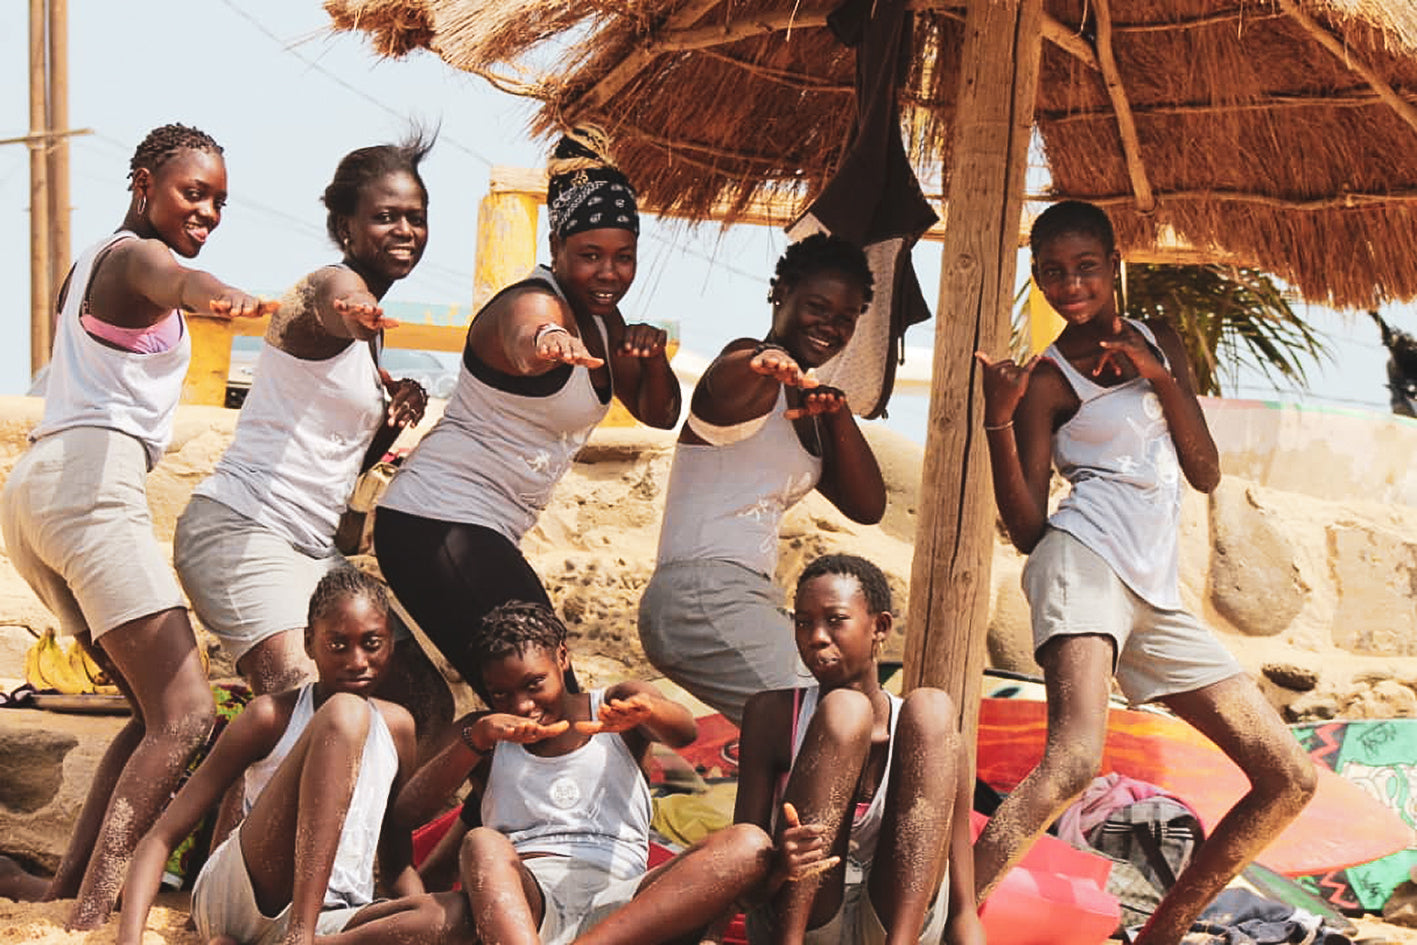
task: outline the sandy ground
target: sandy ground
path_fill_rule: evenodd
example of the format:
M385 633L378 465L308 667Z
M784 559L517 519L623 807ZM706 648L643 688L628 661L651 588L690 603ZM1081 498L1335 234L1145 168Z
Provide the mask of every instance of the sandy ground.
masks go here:
M62 927L71 902L67 901L27 905L0 898L0 942L40 945L111 945L116 939L117 924L113 920L99 930L71 934ZM169 894L161 895L150 916L149 927L143 938L144 945L201 945L199 935L187 928L186 894ZM1367 945L1417 943L1417 930L1403 928L1367 918L1356 920L1359 930L1356 940Z

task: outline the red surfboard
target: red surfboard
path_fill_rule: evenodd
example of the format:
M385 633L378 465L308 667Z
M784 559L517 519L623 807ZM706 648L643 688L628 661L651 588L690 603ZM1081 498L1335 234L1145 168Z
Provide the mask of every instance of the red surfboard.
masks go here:
M1111 708L1101 773L1116 772L1155 784L1194 807L1208 832L1248 790L1249 784L1243 773L1216 745L1186 723L1168 715ZM1353 783L1320 766L1318 792L1303 813L1257 859L1266 866L1287 876L1341 869L1388 855L1407 845L1412 831L1397 815ZM1046 703L1037 700L984 698L981 703L977 759L979 777L998 791L1011 791L1042 758L1046 734Z

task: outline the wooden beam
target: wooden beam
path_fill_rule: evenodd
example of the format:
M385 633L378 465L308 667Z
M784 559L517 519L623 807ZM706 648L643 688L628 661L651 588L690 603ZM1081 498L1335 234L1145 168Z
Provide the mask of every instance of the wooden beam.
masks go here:
M1346 46L1321 26L1293 0L1278 0L1279 6L1303 28L1307 33L1345 67L1362 77L1397 115L1413 129L1417 131L1417 108L1399 96L1390 84L1365 62L1358 58L1354 50Z
M1210 201L1254 204L1278 210L1308 212L1342 209L1358 209L1389 205L1402 205L1417 204L1417 190L1407 190L1375 193L1355 192L1305 199L1287 198L1241 191L1219 191L1207 189L1160 191L1154 195L1159 202ZM1065 197L1087 201L1102 206L1113 206L1134 202L1134 195L1062 195L1056 194L1039 199L1056 200Z
M567 104L565 108L566 113L571 116L602 107L660 53L652 37L627 55L589 90L577 99ZM717 4L720 0L691 0L686 7L667 18L663 28L667 33L692 26Z
M1105 85L1115 113L1125 161L1135 196L1137 209L1143 213L1150 213L1155 207L1155 202L1142 158L1139 139L1127 95L1112 51L1109 0L1095 0L1096 6L1095 22L1097 27L1096 50Z
M1043 37L1095 71L1102 71L1097 54L1093 47L1079 32L1044 12L1042 19Z
M68 135L56 135L49 144L47 158L50 242L49 250L51 290L57 293L57 284L67 275L71 261L70 150ZM47 126L51 129L66 129L69 123L68 62L68 0L48 0L48 63Z
M906 685L939 685L950 693L959 709L964 742L972 754L986 644L995 515L986 445L981 430L983 414L982 389L973 352L980 349L999 355L1007 351L1021 213L1041 49L1041 0L969 0L952 136L954 167L947 182L951 224L944 241L919 518L916 527L906 642Z
M0 139L0 145L20 144L47 145L56 138L93 134L93 129L89 128L69 129L47 130L14 137Z
M1273 94L1243 101L1223 102L1196 102L1142 106L1132 106L1134 116L1220 114L1249 111L1269 111L1318 107L1355 108L1382 106L1386 104L1370 86L1346 92L1311 94ZM1059 123L1096 120L1100 118L1111 118L1114 113L1110 107L1059 111L1040 111L1037 116L1038 120ZM1407 102L1417 102L1417 92L1396 91Z

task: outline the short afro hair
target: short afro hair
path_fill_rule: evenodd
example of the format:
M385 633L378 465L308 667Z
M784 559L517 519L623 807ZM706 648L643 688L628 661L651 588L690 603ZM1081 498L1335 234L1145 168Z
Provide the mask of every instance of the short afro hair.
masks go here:
M316 621L329 616L341 602L347 598L363 597L378 611L387 615L390 607L387 593L383 584L369 575L352 567L340 566L328 572L319 582L310 599L307 614L307 632L312 632Z
M769 302L775 303L809 276L825 272L831 272L856 281L861 288L863 301L869 304L873 297L874 277L864 252L854 244L840 237L824 233L816 233L789 246L777 262L774 276L770 281Z
M868 611L872 614L892 612L892 596L888 581L883 572L873 563L859 556L848 554L828 554L817 558L808 564L798 579L794 596L798 596L809 582L819 577L831 575L849 576L856 578L866 602Z
M1052 205L1036 218L1030 230L1029 244L1032 255L1036 257L1044 245L1061 236L1069 234L1079 234L1097 239L1103 246L1108 256L1116 250L1116 240L1113 225L1105 212L1093 204L1076 200L1067 200Z

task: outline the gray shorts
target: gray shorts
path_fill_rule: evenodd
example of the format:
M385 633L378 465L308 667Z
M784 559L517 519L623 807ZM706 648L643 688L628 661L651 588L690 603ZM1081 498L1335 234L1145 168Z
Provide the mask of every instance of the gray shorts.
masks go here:
M194 495L178 520L174 537L174 565L200 622L221 641L233 661L238 661L256 644L279 633L305 628L310 598L317 584L330 570L349 564L337 551L318 558L296 549L285 537L213 499Z
M1115 645L1115 674L1122 691L1133 704L1141 704L1171 695L1193 691L1242 673L1242 668L1205 626L1186 610L1156 608L1130 590L1104 559L1067 532L1050 528L1031 553L1022 572L1022 586L1031 608L1035 653L1056 636L1095 634L1111 637Z
M256 899L241 849L239 826L211 855L202 868L194 884L190 906L191 915L203 942L222 934L230 936L243 945L272 945L282 939L289 921L290 904L273 918L262 913ZM366 905L325 909L320 913L315 930L317 935L331 935L341 931Z
M126 434L98 427L75 427L49 435L34 443L13 468L0 497L0 518L7 554L17 571L58 620L61 634L75 636L87 632L96 640L111 629L145 616L186 605L164 550L155 537L146 495L147 457L143 443Z
M804 686L815 682L798 656L791 620L784 607L782 591L764 575L730 562L710 560L664 564L656 569L642 597L638 615L639 635L647 657L661 673L738 725L747 699L760 691Z
M885 945L887 932L869 896L868 884L869 868L859 882L847 882L843 889L843 899L837 911L830 920L817 928L808 930L804 938L804 945ZM948 918L948 878L942 884L925 915L925 922L918 940L921 945L935 945L942 942ZM748 914L749 941L755 945L772 941L772 916L768 907L759 907Z
M604 869L586 862L560 856L543 856L522 860L523 864L534 876L543 895L544 913L538 932L542 945L567 945L633 899L643 877L617 879Z

